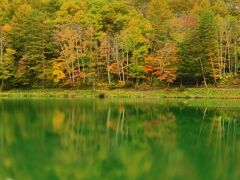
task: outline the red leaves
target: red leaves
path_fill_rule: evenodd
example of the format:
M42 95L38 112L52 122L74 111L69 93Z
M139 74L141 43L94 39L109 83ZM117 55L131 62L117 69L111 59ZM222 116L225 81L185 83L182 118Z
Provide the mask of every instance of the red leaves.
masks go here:
M177 60L177 54L176 56L177 50L176 46L169 44L168 44L163 48L161 49L154 55L149 56L145 58L145 62L144 71L146 74L152 74L156 76L159 80L168 83L166 84L170 84L173 83L176 79L176 75L177 69L175 65Z
M81 79L86 78L86 76L87 76L85 72L80 72L76 71L76 76L75 74L76 78L80 78Z
M119 70L119 66L118 63L114 62L116 63L112 63L112 64L108 66L109 71L114 74L118 74Z
M161 75L164 73L163 71L159 70L160 71L156 71L152 74L160 76Z
M145 67L143 68L145 73L151 73L155 70L154 69L152 66L146 65L147 66L143 66Z
M196 18L190 15L187 15L183 20L183 25L182 23L183 27L194 28L196 26L197 22Z

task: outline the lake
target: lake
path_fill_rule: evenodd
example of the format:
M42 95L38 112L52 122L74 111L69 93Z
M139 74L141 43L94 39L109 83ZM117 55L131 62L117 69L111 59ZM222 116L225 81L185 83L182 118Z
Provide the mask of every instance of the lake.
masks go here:
M31 180L48 180L101 179L177 179L219 179L240 179L240 108L229 102L219 101L210 105L206 103L183 100L152 100L108 99L104 100L94 99L0 99L0 180Z

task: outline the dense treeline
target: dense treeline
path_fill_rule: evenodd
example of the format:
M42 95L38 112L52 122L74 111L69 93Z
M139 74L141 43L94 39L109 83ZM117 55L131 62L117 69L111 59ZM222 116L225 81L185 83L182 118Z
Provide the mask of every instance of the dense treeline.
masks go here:
M34 88L73 87L79 88L84 87L132 87L144 84L150 86L168 86L174 82L200 85L217 84L238 76L240 69L240 0L234 0L36 0L0 0L0 71L1 87L5 89L12 88Z

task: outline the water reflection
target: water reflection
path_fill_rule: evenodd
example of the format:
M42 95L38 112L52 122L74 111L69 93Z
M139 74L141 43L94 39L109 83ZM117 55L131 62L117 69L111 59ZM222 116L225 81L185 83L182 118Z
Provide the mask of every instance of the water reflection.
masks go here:
M240 113L239 108L193 107L173 102L169 103L141 102L97 100L25 100L5 100L0 101L0 179L89 179L218 179L239 179L240 151L239 122Z

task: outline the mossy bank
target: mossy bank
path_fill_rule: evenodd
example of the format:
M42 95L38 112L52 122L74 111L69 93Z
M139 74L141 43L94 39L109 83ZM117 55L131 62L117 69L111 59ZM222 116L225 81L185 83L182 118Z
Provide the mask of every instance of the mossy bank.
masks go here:
M240 89L236 88L211 88L207 89L203 88L188 88L181 92L178 88L173 88L171 89L162 89L156 90L140 91L132 89L122 90L124 89L114 90L98 90L94 91L90 90L73 90L51 89L25 90L18 90L4 91L0 92L0 97L6 97L10 98L12 97L17 98L17 97L21 98L28 97L44 97L67 98L79 98L77 97L86 98L90 98L97 97L101 94L104 94L104 97L109 98L167 98L175 98L198 99L240 99Z

